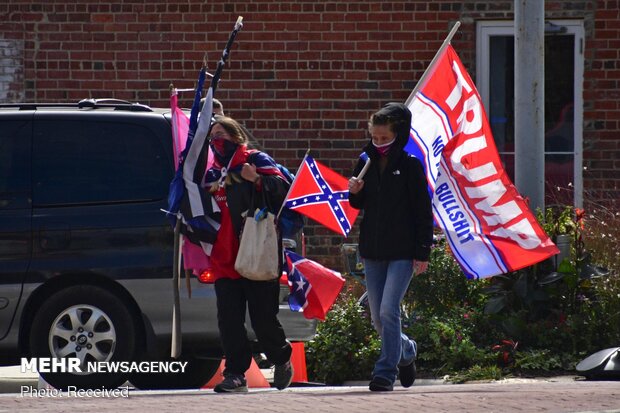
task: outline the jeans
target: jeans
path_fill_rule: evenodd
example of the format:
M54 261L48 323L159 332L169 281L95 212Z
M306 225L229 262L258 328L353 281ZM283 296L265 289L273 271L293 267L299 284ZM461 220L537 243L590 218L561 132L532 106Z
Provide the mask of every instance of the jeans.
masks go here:
M398 365L409 365L415 358L417 354L417 345L415 341L408 338L401 330L401 313L400 306L411 280L413 272L413 260L400 260L386 261L365 259L365 277L371 316L374 327L381 337L381 352L373 371L373 377L380 377L394 382L398 372Z
M278 281L254 281L246 279L234 279L222 278L215 281L218 315L218 324L222 343L226 359L224 375L233 375L242 376L250 368L252 357L252 351L245 326L246 304L249 311L251 324L260 345L269 360L277 365L286 363L291 358L292 348L277 317L279 309L279 293L280 287Z

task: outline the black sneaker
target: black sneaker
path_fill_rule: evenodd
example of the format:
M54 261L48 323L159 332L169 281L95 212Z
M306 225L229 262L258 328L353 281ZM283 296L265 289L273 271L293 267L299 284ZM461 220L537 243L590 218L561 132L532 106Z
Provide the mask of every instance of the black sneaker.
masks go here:
M290 360L285 363L280 365L276 365L274 371L274 378L273 380L274 384L278 390L282 390L286 388L291 384L293 376L293 368Z
M236 392L248 392L246 380L243 376L239 375L227 375L222 382L214 387L214 391L219 393Z
M399 377L401 385L406 388L410 387L414 384L416 377L416 371L415 358L409 365L399 366Z
M381 377L375 376L371 381L369 385L369 389L372 391L392 391L393 389L393 383L386 379Z

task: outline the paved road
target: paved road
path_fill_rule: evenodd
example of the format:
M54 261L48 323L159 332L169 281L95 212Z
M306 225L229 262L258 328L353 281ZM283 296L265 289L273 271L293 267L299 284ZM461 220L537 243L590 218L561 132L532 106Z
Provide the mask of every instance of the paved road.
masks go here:
M513 379L499 382L453 385L416 385L408 389L398 387L391 393L372 393L364 386L322 387L295 387L280 391L273 389L255 389L246 394L217 394L209 390L173 391L142 391L130 390L112 397L82 397L64 394L52 396L38 396L16 393L0 394L0 412L73 412L77 411L94 412L206 412L366 412L488 412L620 412L620 381L588 381L565 378L522 380Z

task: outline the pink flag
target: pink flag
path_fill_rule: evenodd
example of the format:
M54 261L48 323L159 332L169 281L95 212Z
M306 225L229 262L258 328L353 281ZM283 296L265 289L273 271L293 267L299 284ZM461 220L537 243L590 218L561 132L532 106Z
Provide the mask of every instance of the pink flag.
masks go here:
M473 82L453 48L448 45L431 70L427 80L408 104L412 113L411 138L405 149L423 161L430 189L433 194L433 209L436 222L443 229L455 257L467 275L472 278L487 277L513 271L532 265L560 252L538 223L535 217L505 172L498 154L481 100Z
M187 141L189 126L189 119L185 113L178 107L178 95L175 88L170 98L170 102L172 126L173 149L175 164L175 171L178 167L181 153L184 149ZM191 269L198 273L210 268L210 262L202 247L190 242L183 237L182 250L184 269ZM209 152L209 156L207 164L207 169L212 165L213 155Z
M173 152L174 156L175 170L178 168L179 160L180 160L179 156L185 147L187 139L189 126L189 118L185 114L178 106L178 95L176 89L174 89L170 98L170 103L172 123Z

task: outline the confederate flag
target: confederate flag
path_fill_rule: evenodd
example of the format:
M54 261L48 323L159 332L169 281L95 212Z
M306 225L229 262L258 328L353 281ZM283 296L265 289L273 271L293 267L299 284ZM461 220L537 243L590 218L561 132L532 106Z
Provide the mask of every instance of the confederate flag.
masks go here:
M285 201L285 206L309 217L332 230L347 237L360 210L352 208L349 204L348 180L329 168L316 161L311 156L306 155L295 177Z

